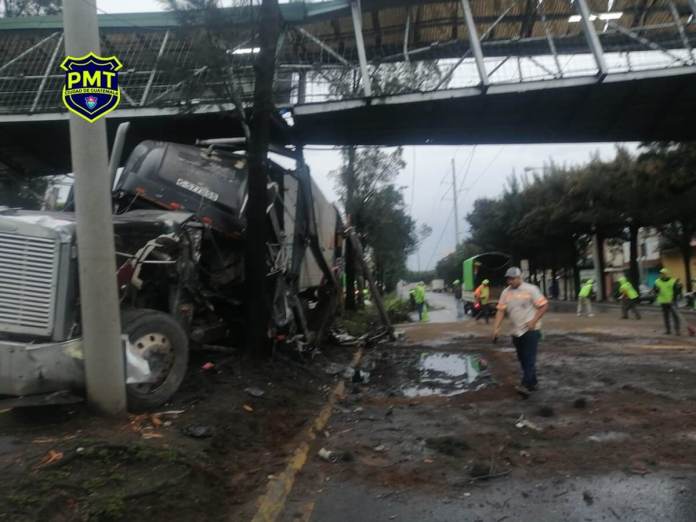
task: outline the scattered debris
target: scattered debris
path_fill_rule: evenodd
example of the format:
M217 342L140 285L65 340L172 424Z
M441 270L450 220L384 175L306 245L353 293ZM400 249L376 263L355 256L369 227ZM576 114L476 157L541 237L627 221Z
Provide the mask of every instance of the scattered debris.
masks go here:
M543 405L538 409L537 414L542 417L551 417L555 416L555 412L553 408L547 405Z
M255 387L249 387L244 390L248 395L257 398L264 397L265 393L262 389Z
M325 448L321 448L318 452L318 455L322 460L333 463L337 462L337 457L334 452L330 451Z
M214 369L215 368L215 364L211 362L205 362L201 367L202 370L205 371L210 371Z
M51 449L47 453L42 459L35 467L36 469L59 462L61 460L62 460L64 455L63 452Z
M213 436L214 432L213 428L209 426L205 425L187 425L182 431L184 434L193 438L209 438Z
M332 376L340 374L346 370L346 366L335 363L330 363L325 367L324 371L327 375L331 375Z
M528 428L534 431L540 432L543 429L537 425L529 420L525 419L524 415L520 415L520 416L515 425L518 429Z
M588 440L592 442L604 443L605 442L618 442L623 441L629 438L629 434L622 432L610 431L608 432L603 432L594 434L588 437Z
M159 433L155 432L143 432L142 434L142 438L147 440L148 439L159 438L163 438L163 435Z
M358 369L355 369L351 377L353 383L361 383L365 384L369 383L370 373L366 371Z
M244 410L248 412L254 412L254 408L251 406L247 404L244 404L243 407Z
M185 410L167 410L169 411L165 411L156 413L156 415L163 416L170 416L168 415L176 416L185 413Z
M425 442L426 446L438 452L449 456L456 457L462 456L471 449L469 445L465 440L451 436L443 436L441 437L427 438Z
M349 334L344 330L333 329L330 333L330 338L333 343L340 346L352 346L358 344L359 338Z
M384 452L386 449L386 447L382 444L379 445L373 448L373 451L378 452Z
M578 409L585 409L587 406L588 402L586 398L582 397L578 398L574 401L573 406Z
M587 505L592 505L594 502L594 498L590 492L588 491L584 491L582 497L583 495L583 499Z

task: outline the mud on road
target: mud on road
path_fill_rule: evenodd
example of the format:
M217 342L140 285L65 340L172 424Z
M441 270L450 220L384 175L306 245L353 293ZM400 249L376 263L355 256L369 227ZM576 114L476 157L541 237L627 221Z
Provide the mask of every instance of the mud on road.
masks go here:
M490 327L472 322L408 325L406 340L365 350L359 374L343 373L356 349L333 347L311 361L299 362L280 357L262 364L233 355L197 356L185 384L173 402L154 415L142 415L109 422L91 416L81 405L35 410L33 415L0 414L0 519L11 521L149 520L251 521L258 508L257 500L279 476L338 381L345 379L346 393L335 405L329 422L311 445L309 460L296 477L280 520L330 522L398 520L424 522L457 521L655 520L696 521L696 340L661 336L659 321L623 322L609 316L587 320L559 314L549 314L539 355L540 390L524 401L513 390L519 378L515 354L505 341L493 346L487 336ZM323 447L336 457L324 461L316 455Z
M351 458L339 465L316 461L307 466L283 520L347 521L356 520L695 520L692 507L681 518L668 513L641 488L648 488L655 495L693 506L696 465L696 343L691 339L657 335L658 323L624 324L606 317L591 324L565 316L552 317L540 347L539 366L540 390L524 401L513 389L520 379L514 351L504 343L492 345L485 326L468 323L409 327L413 341L371 351L362 362L371 371L369 384L356 385L340 405L327 429L330 435L322 444ZM526 497L543 497L534 487L542 483L547 499L527 519L514 504L534 504ZM622 496L612 486L634 492L614 504L605 501ZM549 510L567 504L568 512ZM306 516L308 498L314 515ZM544 512L557 513L546 518Z

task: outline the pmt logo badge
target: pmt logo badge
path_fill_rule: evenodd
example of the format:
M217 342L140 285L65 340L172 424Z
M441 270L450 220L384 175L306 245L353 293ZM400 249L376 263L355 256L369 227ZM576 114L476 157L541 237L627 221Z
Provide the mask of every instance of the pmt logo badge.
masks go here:
M61 68L66 71L65 82L62 93L62 98L67 109L91 123L106 115L117 107L120 101L120 92L118 84L118 71L122 68L122 64L115 56L107 57L100 57L91 52L83 57L66 57L61 64Z

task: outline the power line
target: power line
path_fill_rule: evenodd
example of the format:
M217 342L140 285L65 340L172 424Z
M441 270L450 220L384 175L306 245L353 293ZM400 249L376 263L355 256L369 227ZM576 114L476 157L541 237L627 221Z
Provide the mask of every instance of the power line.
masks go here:
M435 247L432 251L431 256L426 266L427 271L438 249L446 231L453 214L453 209L451 209L446 222L443 228L440 236L437 242Z
M486 167L481 173L468 188L463 186L460 190L460 193L464 191L468 192L474 188L474 187L490 169L495 162L500 156L505 148L505 145L502 145L496 155L489 163Z

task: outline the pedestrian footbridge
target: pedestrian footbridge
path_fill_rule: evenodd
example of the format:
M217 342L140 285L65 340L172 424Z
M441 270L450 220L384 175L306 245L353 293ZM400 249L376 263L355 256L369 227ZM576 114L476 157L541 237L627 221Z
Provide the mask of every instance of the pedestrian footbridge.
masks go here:
M524 143L696 139L696 51L696 0L362 0L281 3L283 30L277 49L275 99L279 112L276 140L305 144L435 144ZM100 14L102 55L116 55L123 62L121 106L109 116L109 130L127 118L133 123L131 140L151 137L185 141L240 132L233 108L249 106L253 92L253 62L258 46L255 28L256 8L224 8L212 16L174 13ZM69 164L67 118L61 99L63 74L58 65L65 54L61 17L0 18L0 168L21 173L64 171Z

